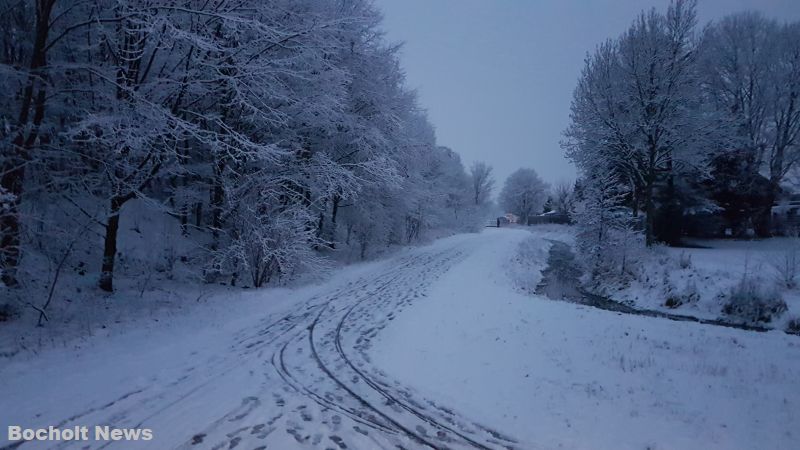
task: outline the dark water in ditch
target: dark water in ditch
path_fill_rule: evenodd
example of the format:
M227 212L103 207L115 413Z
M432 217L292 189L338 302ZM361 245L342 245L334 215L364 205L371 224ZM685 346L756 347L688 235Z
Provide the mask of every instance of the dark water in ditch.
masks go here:
M683 321L755 331L768 331L772 329L758 326L728 322L721 319L703 319L692 316L668 313L661 311L635 308L620 302L595 294L588 292L581 288L579 279L583 273L570 246L562 241L553 241L548 256L548 266L542 272L542 279L535 292L551 299L571 302L620 313L662 318L677 321Z

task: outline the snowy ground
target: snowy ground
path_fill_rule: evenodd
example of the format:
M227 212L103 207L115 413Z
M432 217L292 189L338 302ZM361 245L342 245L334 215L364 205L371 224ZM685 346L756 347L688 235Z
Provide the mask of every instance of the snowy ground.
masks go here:
M544 268L550 239L569 238L554 228L544 232L502 228L441 239L426 247L405 250L387 260L344 268L329 282L300 289L251 292L230 302L230 310L204 305L167 323L89 341L78 347L52 348L37 355L12 358L0 365L0 426L96 425L152 428L155 440L145 443L112 443L118 448L396 448L632 448L796 448L800 426L800 338L778 332L760 333L612 313L524 294L519 283ZM521 244L540 250L522 266L515 256ZM49 447L43 443L25 443L23 449ZM84 448L83 442L59 445L64 448ZM89 442L91 449L108 445L103 442Z
M532 245L525 232L507 231L502 235L487 237L485 245L477 248L459 265L450 270L431 291L430 301L417 303L380 333L372 352L375 364L426 396L518 439L523 448L629 449L797 448L800 426L800 339L777 332L759 333L613 313L514 293L507 271L497 269L517 264L508 259L520 242ZM544 264L546 253L542 253L538 264ZM538 235L533 242L545 245Z
M691 242L696 248L660 248L647 255L637 280L619 290L613 288L604 293L615 300L627 302L638 307L692 315L696 317L713 319L721 316L723 308L732 289L745 279L749 279L762 288L764 293L776 293L787 303L788 311L767 326L784 329L790 319L800 318L800 289L785 287L777 268L787 260L796 261L797 281L800 285L800 240L796 238L772 238L761 240L696 240ZM693 293L695 297L675 310L665 306L666 299L671 296L687 299Z

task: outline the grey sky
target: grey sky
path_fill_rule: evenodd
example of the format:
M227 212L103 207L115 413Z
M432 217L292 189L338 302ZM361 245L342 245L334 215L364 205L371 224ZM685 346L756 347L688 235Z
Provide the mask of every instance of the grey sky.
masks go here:
M567 126L572 92L583 64L585 54L606 38L619 36L643 8L666 8L669 0L609 0L599 1L577 0L375 0L385 16L384 26L390 41L405 41L402 58L409 86L418 89L421 103L437 130L438 141L460 153L466 165L475 160L484 160L494 166L499 190L507 175L520 167L532 167L548 182L575 178L575 170L564 157L559 145L562 130ZM700 24L736 11L756 9L781 20L800 20L800 0L700 0L698 9Z

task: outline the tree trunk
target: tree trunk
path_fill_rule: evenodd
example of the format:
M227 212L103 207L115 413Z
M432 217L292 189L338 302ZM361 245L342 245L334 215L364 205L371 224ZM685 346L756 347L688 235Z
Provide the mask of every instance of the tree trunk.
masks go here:
M667 243L671 246L676 246L680 244L683 225L683 209L678 199L674 180L674 176L671 172L667 177L667 183L665 204L662 208L661 216L663 221L660 227L659 240Z
M639 214L639 197L638 188L635 183L631 182L631 201L632 217L638 218Z
M654 222L655 208L653 196L654 183L653 176L649 174L645 189L645 230L646 246L650 247L655 243L654 236Z
M331 223L331 241L330 245L332 249L336 249L336 238L337 218L339 206L341 200L338 195L334 195L332 200Z
M754 226L759 237L768 237L772 235L773 228L772 217L772 206L778 199L781 193L780 180L772 176L770 179L766 201L764 207L759 212L756 222Z
M101 272L99 283L100 289L109 292L113 292L113 280L115 260L117 249L117 239L119 227L120 211L121 207L125 200L119 197L114 197L111 201L111 206L110 215L107 221Z
M203 203L201 202L197 202L195 206L195 224L198 228L202 226L202 207Z
M645 230L646 246L650 247L655 243L654 234L655 205L654 202L654 188L656 175L655 168L656 152L657 150L654 144L650 144L651 147L649 153L649 166L647 169L647 175L645 185Z
M188 236L188 211L189 207L187 203L183 202L181 206L179 215L180 217L180 227L182 236Z
M324 211L320 212L318 221L317 226L317 233L316 233L318 237L324 238L323 234L324 234Z
M219 231L222 226L222 207L224 199L224 190L222 184L222 175L226 164L220 160L215 165L215 172L211 189L210 204L211 214L212 238L213 238L211 246L212 250L217 250L219 247Z

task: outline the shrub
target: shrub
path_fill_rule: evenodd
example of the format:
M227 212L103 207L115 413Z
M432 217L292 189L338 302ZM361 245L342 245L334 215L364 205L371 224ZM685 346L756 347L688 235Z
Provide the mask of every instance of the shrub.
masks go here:
M683 251L679 256L678 260L679 266L683 269L687 269L691 267L692 266L691 255Z
M794 289L797 285L798 272L800 272L800 247L797 242L793 242L777 257L773 260L772 265L777 279L779 283L788 289Z
M227 270L232 273L232 285L240 274L247 277L254 287L260 287L269 283L274 279L285 279L293 277L299 269L307 269L311 272L318 273L326 267L326 262L313 248L327 244L317 236L314 228L308 226L314 219L307 210L299 206L277 207L270 209L268 204L260 203L255 206L244 205L236 210L237 223L230 235L231 239L227 246L215 253L211 269L221 274Z
M775 290L770 291L760 288L758 284L751 279L745 278L731 290L728 301L724 305L723 310L724 314L731 318L747 323L767 323L771 322L773 318L777 317L787 311L787 306L785 302Z
M795 334L799 334L800 336L800 317L794 317L788 321L785 331L789 333Z
M695 283L691 280L686 286L683 292L678 293L673 290L668 293L665 305L670 308L676 308L685 304L695 303L699 300L700 296Z
M670 308L676 308L682 305L683 303L683 299L679 296L675 295L671 295L667 297L667 298L664 305Z
M15 307L10 304L0 304L0 322L9 321L20 313Z

